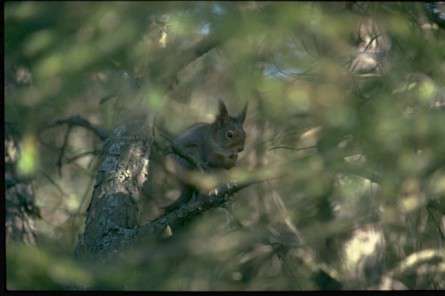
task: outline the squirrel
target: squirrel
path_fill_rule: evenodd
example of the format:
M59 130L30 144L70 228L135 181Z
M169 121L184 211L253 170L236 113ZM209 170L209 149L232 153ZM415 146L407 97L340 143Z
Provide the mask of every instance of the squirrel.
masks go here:
M172 142L174 146L178 147L190 157L195 161L204 172L232 169L236 165L238 158L238 154L244 150L246 135L243 126L246 117L247 107L247 103L239 115L235 116L230 116L224 103L219 99L219 111L215 119L212 123L196 123L175 137ZM193 195L197 190L194 186L186 182L177 172L191 171L196 169L191 163L182 157L176 154L172 155L168 155L172 161L175 168L173 174L176 173L181 185L181 194L179 198L170 205L163 208L167 211L170 211L190 200Z

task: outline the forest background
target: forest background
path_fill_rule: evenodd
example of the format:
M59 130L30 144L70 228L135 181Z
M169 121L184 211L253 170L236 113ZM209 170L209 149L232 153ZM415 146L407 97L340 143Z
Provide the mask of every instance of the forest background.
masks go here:
M4 4L5 93L5 183L7 288L11 290L85 289L168 290L285 290L330 289L445 289L445 115L445 11L443 3L295 2L8 2ZM245 128L248 137L238 168L231 170L231 178L267 177L267 181L254 184L234 194L226 207L208 209L169 239L151 241L118 255L113 262L83 261L73 256L83 230L108 132L142 112L171 136L198 121L210 122L216 114L218 99L223 99L231 113L239 112L245 103L249 104ZM162 214L142 198L141 223Z

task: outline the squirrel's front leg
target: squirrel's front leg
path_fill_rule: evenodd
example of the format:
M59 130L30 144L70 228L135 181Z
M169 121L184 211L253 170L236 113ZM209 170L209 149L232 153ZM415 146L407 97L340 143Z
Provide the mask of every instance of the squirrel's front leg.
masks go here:
M197 190L193 185L189 184L189 175L193 170L197 169L201 171L206 171L207 165L201 161L199 161L200 157L199 152L196 147L192 146L181 145L180 147L183 153L186 153L188 158L194 162L192 163L179 155L174 155L176 156L170 158L171 167L173 168L171 171L178 179L180 183L180 196L171 204L165 207L166 212L170 212L188 202L189 202L193 195Z

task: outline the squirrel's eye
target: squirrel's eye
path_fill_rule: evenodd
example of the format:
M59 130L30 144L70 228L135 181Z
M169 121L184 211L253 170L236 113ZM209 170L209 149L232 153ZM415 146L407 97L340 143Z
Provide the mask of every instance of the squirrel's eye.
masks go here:
M226 132L226 137L228 138L232 138L234 134L233 131L230 130Z

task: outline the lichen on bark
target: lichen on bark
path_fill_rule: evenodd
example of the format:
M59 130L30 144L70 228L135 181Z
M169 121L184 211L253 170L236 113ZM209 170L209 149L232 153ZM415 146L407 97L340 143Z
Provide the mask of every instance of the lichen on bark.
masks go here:
M80 256L95 256L104 257L108 254L118 252L124 247L132 244L136 234L138 225L137 220L142 187L148 176L149 160L151 148L147 118L143 117L123 124L114 129L110 137L105 140L90 204L87 210L84 233L80 237L75 253Z

